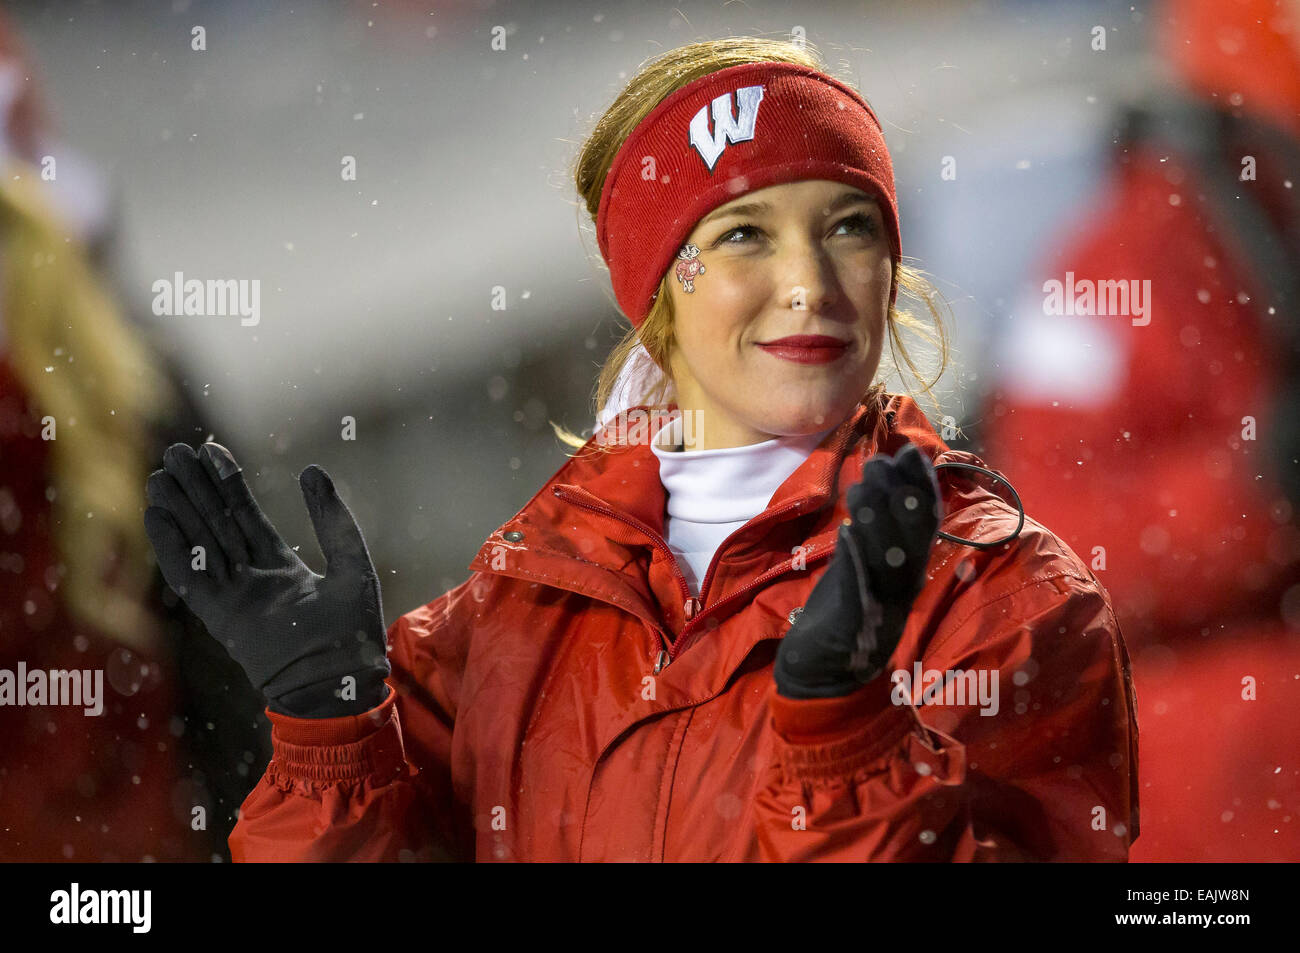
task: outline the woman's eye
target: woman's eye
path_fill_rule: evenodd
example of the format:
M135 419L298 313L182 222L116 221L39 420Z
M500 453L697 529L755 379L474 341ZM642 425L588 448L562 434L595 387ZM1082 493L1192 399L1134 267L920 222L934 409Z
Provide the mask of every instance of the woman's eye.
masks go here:
M728 241L733 234L748 232L758 232L757 228L749 224L745 224L729 230L720 236L714 245L727 244L739 244L742 242L732 241Z
M841 229L847 226L851 229L850 234L873 236L878 235L879 227L874 216L864 213L856 213L840 221L836 227L836 234ZM713 248L723 244L743 244L748 233L758 234L762 232L756 227L749 224L742 224L731 229L719 236L713 244ZM741 236L738 240L735 236Z
M860 234L874 235L878 232L874 217L864 213L856 213L844 219L837 226L837 230L847 225L853 225Z

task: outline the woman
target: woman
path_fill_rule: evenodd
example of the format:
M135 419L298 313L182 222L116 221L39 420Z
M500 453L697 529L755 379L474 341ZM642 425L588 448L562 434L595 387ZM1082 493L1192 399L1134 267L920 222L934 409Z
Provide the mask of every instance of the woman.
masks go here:
M309 465L300 480L328 568L322 578L298 561L257 507L233 457L218 445L172 446L150 481L146 523L166 576L267 695L276 751L230 839L235 860L1124 860L1136 830L1136 733L1125 651L1106 593L1073 551L995 495L974 472L937 465L980 462L943 446L912 399L875 385L886 327L897 342L896 290L916 277L901 265L892 169L879 125L862 96L826 74L814 54L791 44L735 38L684 46L647 65L602 118L578 159L577 184L593 215L618 302L635 327L601 374L602 428L482 547L464 584L396 620L385 636L378 581L359 530L322 469ZM676 399L653 405L642 390L627 414L609 400L618 375Z

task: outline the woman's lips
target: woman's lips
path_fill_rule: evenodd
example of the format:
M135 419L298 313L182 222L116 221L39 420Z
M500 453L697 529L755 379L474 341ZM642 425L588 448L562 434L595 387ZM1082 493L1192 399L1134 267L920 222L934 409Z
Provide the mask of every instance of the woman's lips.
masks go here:
M797 335L757 344L760 348L779 358L797 363L810 364L827 363L838 359L847 351L849 342L822 335Z

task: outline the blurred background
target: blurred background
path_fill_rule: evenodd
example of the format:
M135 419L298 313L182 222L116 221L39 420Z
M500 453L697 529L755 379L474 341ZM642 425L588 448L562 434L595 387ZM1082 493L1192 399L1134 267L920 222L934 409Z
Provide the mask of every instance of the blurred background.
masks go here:
M737 34L807 38L881 115L896 169L904 253L929 272L951 306L957 366L941 381L932 418L952 447L976 451L1017 485L1029 511L1088 560L1115 598L1135 665L1143 746L1142 832L1132 859L1300 859L1300 545L1294 525L1293 408L1295 289L1275 276L1296 269L1295 142L1300 136L1300 42L1293 2L825 2L812 9L769 2L188 2L163 2L6 2L0 98L16 222L49 218L87 243L87 272L49 278L47 323L80 313L100 351L159 371L152 397L121 389L122 405L158 408L158 423L128 435L97 419L127 489L101 503L139 525L146 479L169 442L215 440L231 448L275 526L315 569L322 566L295 477L310 462L326 467L363 529L382 581L387 622L459 584L482 541L525 503L567 458L548 421L591 433L596 370L624 327L568 170L585 133L646 58L693 40ZM99 631L92 654L119 659L122 733L84 741L106 778L121 775L122 743L160 772L156 804L125 788L109 830L136 830L121 842L68 817L78 799L108 802L90 770L69 770L59 799L32 763L51 730L35 721L0 769L0 791L50 836L5 834L0 859L222 859L234 811L270 755L260 705L158 578L139 577L134 601L159 622L153 639ZM42 457L29 420L56 400L39 375L76 379L75 348L17 327L27 306L8 293L0 342L15 370L0 475L0 516L45 506L57 478L95 484L94 464ZM1153 321L1144 328L1123 317L1044 317L1042 283L1066 274L1154 280ZM260 280L259 318L155 314L155 281L184 278ZM29 556L2 566L5 656L31 659L32 589L60 598ZM59 566L66 514L42 516L49 565ZM0 257L0 282L33 258L16 240ZM210 813L206 839L191 824L198 803ZM1257 159L1254 179L1237 178L1245 154ZM1243 675L1260 685L1256 701L1242 700ZM84 406L113 408L111 390ZM54 289L94 286L69 300ZM1195 743L1204 761L1179 759Z

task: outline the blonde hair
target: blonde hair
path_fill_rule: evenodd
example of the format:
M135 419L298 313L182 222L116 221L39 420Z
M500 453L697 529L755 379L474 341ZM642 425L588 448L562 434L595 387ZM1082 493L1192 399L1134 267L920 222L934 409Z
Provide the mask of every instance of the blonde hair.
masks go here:
M153 581L151 550L141 522L152 426L176 400L165 377L158 372L145 345L123 319L92 268L86 250L45 203L37 168L13 162L0 172L0 281L0 317L5 323L10 362L34 412L54 419L55 439L49 441L53 550L63 576L58 586L62 601L73 618L141 653L155 648L159 632L146 600Z
M733 37L692 43L666 52L644 64L595 125L578 152L572 171L577 192L594 222L606 176L622 144L645 116L669 94L698 78L731 66L768 61L796 63L830 74L822 58L811 44L752 37ZM893 276L901 298L905 294L921 302L933 320L933 330L896 305L890 307L887 323L893 365L901 371L899 358L938 409L938 400L932 389L950 364L949 338L940 309L946 305L921 270L895 262ZM599 372L594 393L595 411L606 407L620 373L638 346L642 344L663 373L659 383L631 404L656 406L665 399L671 376L669 359L675 345L673 311L670 292L671 269L662 277L655 300L643 324L626 332L607 357ZM903 339L902 329L910 330L938 349L938 369L928 381ZM559 440L574 448L582 448L588 440L551 421ZM875 398L885 392L884 380L874 383L863 399Z

